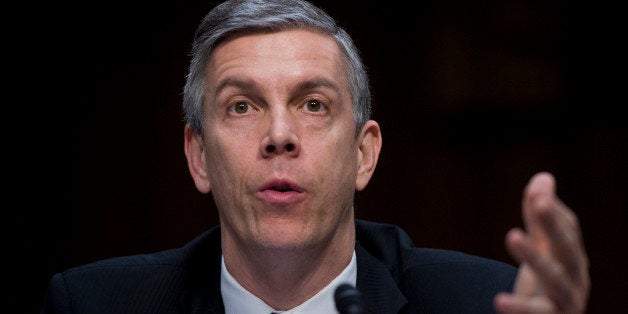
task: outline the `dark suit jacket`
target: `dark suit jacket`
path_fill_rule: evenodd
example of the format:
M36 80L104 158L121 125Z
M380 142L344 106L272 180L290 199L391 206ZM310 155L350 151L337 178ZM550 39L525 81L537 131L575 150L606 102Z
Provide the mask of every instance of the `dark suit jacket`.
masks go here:
M112 258L73 268L52 277L41 313L224 313L220 289L221 252L219 227L214 227L181 248L149 254ZM492 299L497 292L511 290L517 269L505 263L452 251L422 248L416 248L407 234L397 226L356 220L357 285L371 313L493 313Z

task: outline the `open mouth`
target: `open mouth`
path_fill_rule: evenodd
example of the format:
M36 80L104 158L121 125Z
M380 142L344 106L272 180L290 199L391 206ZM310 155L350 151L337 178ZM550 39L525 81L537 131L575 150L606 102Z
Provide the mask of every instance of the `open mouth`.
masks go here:
M275 181L269 182L260 189L259 194L263 199L272 203L291 203L302 199L304 190L297 185L291 182L282 180L277 180Z
M264 191L269 190L279 192L303 192L303 189L302 189L297 185L291 182L283 180L277 180L275 181L269 182L263 185L260 191Z
M285 185L274 186L269 189L280 192L284 192L295 191L290 185L284 184Z

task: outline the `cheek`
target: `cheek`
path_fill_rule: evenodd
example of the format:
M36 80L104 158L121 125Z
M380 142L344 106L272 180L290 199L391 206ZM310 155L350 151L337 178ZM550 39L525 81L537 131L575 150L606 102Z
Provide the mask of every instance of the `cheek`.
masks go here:
M242 220L243 212L240 210L245 207L246 198L242 196L246 193L246 186L248 170L247 163L243 158L246 154L237 152L234 148L228 145L220 145L214 144L212 147L213 152L207 152L207 158L208 174L212 188L212 195L218 209L222 218L227 220L229 225L233 225L235 221Z
M221 192L233 193L233 190L241 186L243 180L243 176L249 173L252 164L251 159L254 153L251 151L253 145L243 142L240 138L222 136L218 136L213 138L207 145L206 154L208 173L213 189L217 191L226 186L232 187L226 191Z
M353 139L339 138L328 142L331 144L319 148L319 151L324 153L320 155L318 163L321 170L325 169L321 174L329 183L332 179L331 184L335 190L350 194L354 187L357 174L357 152Z

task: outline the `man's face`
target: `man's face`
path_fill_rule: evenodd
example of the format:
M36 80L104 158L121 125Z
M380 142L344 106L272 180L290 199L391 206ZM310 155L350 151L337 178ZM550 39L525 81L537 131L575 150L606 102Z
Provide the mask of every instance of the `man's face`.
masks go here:
M204 170L201 187L197 186L202 192L211 190L219 210L223 234L230 241L243 245L252 245L260 248L301 249L332 240L338 226L353 222L353 200L361 155L360 148L364 135L356 137L352 106L343 57L336 43L328 37L301 29L274 33L243 35L224 42L215 51L209 61L206 73L205 115L203 137L196 137Z

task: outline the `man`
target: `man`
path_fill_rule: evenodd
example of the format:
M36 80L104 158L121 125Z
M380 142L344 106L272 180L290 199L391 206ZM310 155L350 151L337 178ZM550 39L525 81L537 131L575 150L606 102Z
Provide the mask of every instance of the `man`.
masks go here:
M522 206L527 230L513 229L507 236L507 247L521 264L518 269L503 263L451 251L415 248L407 234L396 226L354 220L354 193L365 188L375 169L383 141L378 123L370 119L370 94L367 76L353 41L326 13L306 2L294 0L227 1L214 8L198 27L184 94L185 127L184 134L185 152L190 172L199 192L212 194L219 210L220 226L212 228L182 248L151 254L114 258L71 269L52 277L43 312L115 313L120 312L159 313L186 312L225 313L335 313L334 292L344 282L358 287L369 313L484 313L496 311L508 313L584 313L589 291L588 263L575 214L554 195L554 178L546 172L535 175L525 189Z

